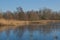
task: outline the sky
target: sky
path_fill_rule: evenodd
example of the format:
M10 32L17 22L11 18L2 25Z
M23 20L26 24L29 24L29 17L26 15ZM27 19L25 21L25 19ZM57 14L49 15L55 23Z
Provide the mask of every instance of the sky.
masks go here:
M60 10L60 0L0 0L0 11L5 11L9 10L12 11L16 11L16 8L20 6L21 7L22 7L24 11L30 10L34 9L32 10L37 10L45 8L48 8L53 10L58 11Z

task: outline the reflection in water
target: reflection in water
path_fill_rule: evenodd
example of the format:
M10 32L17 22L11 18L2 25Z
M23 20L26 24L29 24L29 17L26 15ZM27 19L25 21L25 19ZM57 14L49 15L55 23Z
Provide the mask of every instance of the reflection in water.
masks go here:
M30 25L24 26L20 26L13 30L13 29L0 32L0 40L60 40L60 35L59 37L60 33L60 24L59 23L55 24L57 23L54 24L53 22L52 24L44 25Z

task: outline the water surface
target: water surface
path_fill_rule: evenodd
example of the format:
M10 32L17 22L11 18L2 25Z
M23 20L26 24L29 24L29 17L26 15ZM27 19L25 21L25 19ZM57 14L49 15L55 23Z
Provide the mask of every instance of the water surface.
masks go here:
M7 31L1 31L0 34L0 40L60 40L60 23L51 23L53 24L43 25L30 25L24 26L20 26L15 29L5 30Z

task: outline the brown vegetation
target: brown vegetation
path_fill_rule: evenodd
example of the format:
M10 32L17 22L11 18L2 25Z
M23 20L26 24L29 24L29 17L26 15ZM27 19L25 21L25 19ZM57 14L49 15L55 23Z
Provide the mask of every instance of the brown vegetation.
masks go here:
M42 23L42 25L47 24L53 22L60 22L60 20L45 20L33 21L24 21L14 20L10 20L0 19L0 26L16 26L27 25L33 24L37 24L41 25Z
M60 20L60 12L54 11L50 10L52 9L45 8L38 11L30 10L32 11L23 11L23 10L20 6L19 8L18 6L17 11L13 12L9 11L4 12L0 12L0 20L2 18L8 20L12 20L10 19L14 20L25 21L31 21L44 20Z
M53 22L60 22L60 12L54 11L50 10L52 9L45 8L41 10L37 11L32 10L30 11L23 11L23 10L20 6L19 8L18 6L17 11L13 12L9 11L4 12L0 12L0 26L19 26L24 25L37 24L41 25L42 24L47 24Z

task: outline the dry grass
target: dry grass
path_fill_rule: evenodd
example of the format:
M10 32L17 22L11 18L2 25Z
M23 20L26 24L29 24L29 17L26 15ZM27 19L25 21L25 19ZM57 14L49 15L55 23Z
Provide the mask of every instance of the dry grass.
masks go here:
M42 24L46 24L50 22L59 22L60 20L45 20L33 21L23 21L11 20L0 19L0 24L5 24L6 26L10 25L8 26L16 26L20 25L18 26L23 25L27 25L31 23L37 23Z
M19 25L23 25L28 24L28 21L23 21L11 20L0 19L0 23L3 24L8 25L12 25L16 26Z
M15 27L20 26L32 24L37 24L41 25L39 24L45 25L51 22L60 22L60 20L45 20L33 21L23 21L11 20L0 19L0 24L4 25L6 26L2 27L4 26L0 27L0 31L3 30L7 30L11 28L12 29L17 28Z

